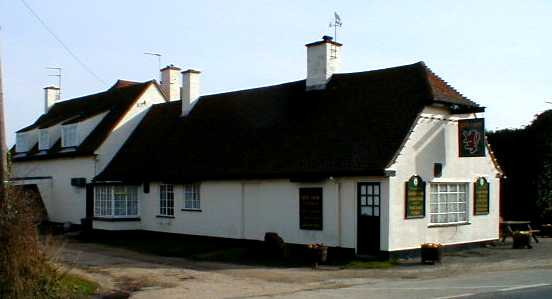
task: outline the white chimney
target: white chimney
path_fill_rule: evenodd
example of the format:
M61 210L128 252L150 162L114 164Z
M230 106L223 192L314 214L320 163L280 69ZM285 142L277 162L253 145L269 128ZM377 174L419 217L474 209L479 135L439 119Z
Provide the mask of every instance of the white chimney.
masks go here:
M45 106L44 104L45 109L45 113L47 113L52 106L58 101L60 100L60 95L61 91L60 88L53 86L49 86L44 88L45 94Z
M161 81L160 85L162 90L170 101L180 100L180 88L179 84L180 80L180 73L181 69L173 65L169 65L161 70Z
M187 115L191 110L196 101L200 96L200 77L201 71L190 69L182 72L182 85L180 93L181 98L182 102L182 116Z
M316 89L324 89L328 81L335 72L337 72L341 62L341 48L342 44L332 41L332 37L327 36L323 36L321 41L314 42L306 45L307 49L307 71L306 88L307 90Z

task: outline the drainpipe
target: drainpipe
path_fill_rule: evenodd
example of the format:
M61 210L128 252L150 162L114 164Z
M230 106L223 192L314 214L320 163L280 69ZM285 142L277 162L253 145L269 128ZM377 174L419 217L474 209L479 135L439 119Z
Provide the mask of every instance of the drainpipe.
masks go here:
M333 177L329 177L329 180L333 182L336 185L337 201L337 247L341 247L342 240L341 229L342 225L341 216L342 207L341 190L341 182L339 182Z
M241 238L244 239L245 239L245 183L243 182L241 182Z
M337 182L336 184L337 188L338 210L337 212L338 214L337 220L338 222L338 226L337 224L338 230L337 238L338 240L338 247L341 247L342 239L341 232L342 228L341 217L342 209L341 182Z

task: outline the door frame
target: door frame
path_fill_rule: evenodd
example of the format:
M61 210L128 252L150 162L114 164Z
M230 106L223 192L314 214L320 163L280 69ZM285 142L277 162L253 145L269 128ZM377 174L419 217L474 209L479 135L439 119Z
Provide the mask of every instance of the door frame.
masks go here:
M356 218L355 226L356 228L355 236L356 254L379 254L381 251L381 237L382 231L381 227L382 207L382 202L383 192L382 187L383 183L380 181L356 181L355 196ZM361 228L360 224L361 208L361 199L360 197L361 193L360 191L361 185L379 185L379 203L378 205L379 209L378 220L378 240L377 238L378 247L377 252L368 252L360 253L359 248Z

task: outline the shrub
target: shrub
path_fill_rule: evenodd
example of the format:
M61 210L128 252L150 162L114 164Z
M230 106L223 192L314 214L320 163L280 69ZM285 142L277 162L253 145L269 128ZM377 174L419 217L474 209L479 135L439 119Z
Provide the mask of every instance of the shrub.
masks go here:
M38 223L43 219L42 211L38 205L40 201L33 197L32 193L26 192L19 188L11 186L6 189L5 200L0 203L0 298L62 298L66 289L62 281L65 277L63 273L56 268L49 262L39 239L37 228Z

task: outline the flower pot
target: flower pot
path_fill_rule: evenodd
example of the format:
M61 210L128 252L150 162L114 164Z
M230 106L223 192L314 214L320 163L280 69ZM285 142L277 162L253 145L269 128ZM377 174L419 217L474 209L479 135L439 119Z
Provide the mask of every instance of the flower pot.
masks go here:
M515 231L513 234L513 248L516 249L528 248L530 249L533 247L530 245L531 241L531 236L530 232L526 231Z
M440 263L442 260L442 245L437 243L426 243L421 245L421 262L424 264L431 264Z
M308 255L309 261L313 266L315 268L317 267L319 263L323 263L327 261L327 257L328 247L320 244L309 244L311 245L307 245Z

